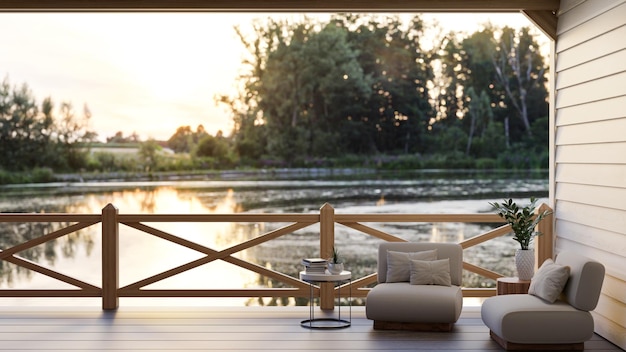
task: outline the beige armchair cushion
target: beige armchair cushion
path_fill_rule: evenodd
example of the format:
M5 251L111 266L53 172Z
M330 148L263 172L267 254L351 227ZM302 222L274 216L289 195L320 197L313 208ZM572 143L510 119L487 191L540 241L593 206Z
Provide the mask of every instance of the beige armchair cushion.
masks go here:
M526 344L562 344L583 342L592 337L594 325L593 318L589 312L578 310L566 303L561 301L550 303L535 296L524 294L514 294L491 297L483 302L481 310L481 317L484 323L493 333L511 343Z
M446 259L426 261L420 260L411 260L410 285L430 285L451 286L450 267L449 260L447 257Z
M535 274L531 281L528 293L543 299L550 303L554 303L562 292L569 277L570 271L569 267L557 264L551 259L547 259Z
M407 281L397 283L387 283L378 285L367 295L366 312L368 319L392 322L421 323L453 323L457 321L461 313L463 297L462 290L459 286L417 285L410 285Z
M605 273L605 268L601 263L590 260L585 257L569 251L563 251L557 255L555 262L558 264L565 265L570 268L570 276L563 291L565 300L575 308L586 311L592 311L596 306L598 302Z
M460 245L453 243L407 242L384 242L379 245L378 256L378 283L387 283L387 255L388 251L411 252L427 251L437 249L437 259L450 258L450 268L452 285L461 286L463 265L463 250ZM408 279L405 281L408 283Z
M386 282L408 282L410 278L410 260L437 260L437 249L433 250L429 250L413 252L387 251L387 263Z

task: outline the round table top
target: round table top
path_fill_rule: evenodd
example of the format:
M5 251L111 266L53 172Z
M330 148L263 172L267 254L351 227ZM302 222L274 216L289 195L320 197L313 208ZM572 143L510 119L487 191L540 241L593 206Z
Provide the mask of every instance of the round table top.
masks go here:
M497 279L498 282L509 283L514 283L512 284L521 283L530 283L530 280L521 280L517 277L502 277Z
M347 280L351 279L351 272L345 270L338 274L332 274L327 271L323 274L319 273L306 273L305 271L301 271L299 275L301 280L307 281L326 282L333 282Z

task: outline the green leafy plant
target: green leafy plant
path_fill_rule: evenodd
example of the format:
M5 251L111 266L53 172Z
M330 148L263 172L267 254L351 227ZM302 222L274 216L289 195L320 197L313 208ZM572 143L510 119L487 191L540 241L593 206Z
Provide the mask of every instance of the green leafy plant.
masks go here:
M541 235L541 233L535 230L538 223L553 212L546 210L535 215L536 203L536 199L531 196L530 202L527 206L523 207L518 206L512 199L505 200L501 203L489 203L497 213L501 217L509 224L510 224L514 235L513 239L521 244L521 250L527 250L531 241L535 235Z
M333 251L331 259L331 263L338 264L342 263L342 259L339 257L339 253L335 247L333 247Z

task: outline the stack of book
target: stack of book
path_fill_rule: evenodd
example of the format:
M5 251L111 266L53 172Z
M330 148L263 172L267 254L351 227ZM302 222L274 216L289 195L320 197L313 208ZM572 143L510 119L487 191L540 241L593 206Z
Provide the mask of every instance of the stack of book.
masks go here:
M324 274L326 270L327 260L326 260L322 258L306 258L302 259L302 264L303 264L305 268L305 272L309 274Z

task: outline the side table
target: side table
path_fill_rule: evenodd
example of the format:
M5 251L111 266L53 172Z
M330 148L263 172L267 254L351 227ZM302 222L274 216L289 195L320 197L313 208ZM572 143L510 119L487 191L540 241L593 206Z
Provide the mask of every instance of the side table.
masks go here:
M528 291L530 284L530 280L521 280L516 277L503 277L497 279L497 295L516 294L524 294L528 293Z
M301 271L299 275L301 280L308 282L310 286L309 319L301 321L301 326L305 328L314 329L331 329L346 328L351 326L351 289L350 292L349 301L350 303L349 320L342 319L341 314L341 307L340 303L341 295L339 289L338 302L338 318L315 318L314 311L313 283L331 282L336 285L340 285L345 282L351 282L351 272L343 270L340 274L332 274L328 273L322 274L312 274Z

